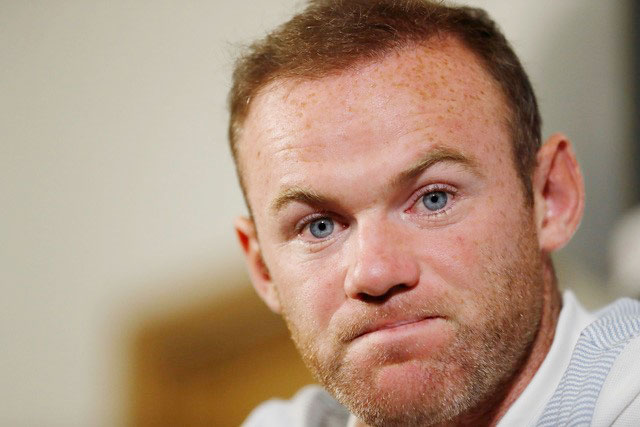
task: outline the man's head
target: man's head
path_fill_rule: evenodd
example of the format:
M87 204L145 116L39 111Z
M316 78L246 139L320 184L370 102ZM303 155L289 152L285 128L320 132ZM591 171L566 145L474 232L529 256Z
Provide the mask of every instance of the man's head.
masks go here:
M582 208L581 178L567 140L557 134L538 151L535 144L520 153L515 138L524 132L512 97L487 62L458 31L439 29L425 39L389 38L392 48L367 54L317 75L278 73L238 99L232 98L232 140L252 218L240 218L235 225L246 255L254 287L271 308L285 318L303 358L321 382L363 420L376 425L422 425L450 420L469 420L498 413L542 360L552 337L559 304L548 253L567 242L578 223ZM323 37L342 47L339 38L357 39L359 30L395 34L403 11L419 7L417 2L313 2L311 16L328 18L340 7L354 16L329 25ZM488 19L479 12L455 9L473 30ZM540 132L536 111L530 117L528 134ZM519 158L529 150L539 153L528 161ZM297 17L293 21L300 27L312 17ZM425 5L435 13L445 14L441 6ZM364 15L375 10L376 20ZM509 66L519 65L514 54ZM523 84L531 92L522 69ZM272 56L262 58L271 66Z
M530 175L535 165L535 156L541 142L540 131L541 122L534 92L523 68L508 42L491 19L482 10L463 7L449 7L439 2L415 0L310 0L307 9L263 39L254 43L236 65L229 97L230 116L229 137L232 151L238 170L241 185L244 191L243 167L238 155L237 145L253 98L271 82L282 79L317 79L355 67L364 62L376 61L393 51L416 45L425 44L444 35L453 35L475 54L498 84L505 96L509 111L506 117L512 137L514 161L527 194L531 196Z

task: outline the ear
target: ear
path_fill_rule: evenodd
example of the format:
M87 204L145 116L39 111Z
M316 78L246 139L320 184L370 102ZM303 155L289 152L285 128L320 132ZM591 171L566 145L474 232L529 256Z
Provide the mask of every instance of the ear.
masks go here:
M549 253L562 247L567 244L577 229L582 218L585 198L583 178L575 155L570 142L566 136L561 134L553 134L539 150L537 156L537 165L534 173L533 186L536 220L540 248L545 252Z
M281 308L278 296L268 270L263 260L254 223L251 219L244 217L239 217L234 221L234 226L242 248L244 252L251 281L257 293L270 309L280 315Z

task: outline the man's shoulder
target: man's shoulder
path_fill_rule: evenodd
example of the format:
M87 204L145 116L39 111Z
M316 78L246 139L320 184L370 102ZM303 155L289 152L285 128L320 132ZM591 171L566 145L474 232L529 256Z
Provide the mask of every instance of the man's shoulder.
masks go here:
M274 427L279 426L324 427L345 427L349 417L349 411L341 405L322 388L316 385L309 385L301 389L290 400L272 399L263 403L253 410L242 426L247 427Z
M627 343L619 354L604 383L596 406L592 425L596 426L629 425L637 425L640 420L640 365L638 357L640 353L640 333Z
M617 356L603 385L595 411L593 422L593 426L626 425L636 425L640 419L640 365L638 357L640 353L640 302L628 299L622 299L599 312L599 318L594 324L600 321L599 328L610 330L610 335L615 335L616 339L610 339L609 346L620 346L621 350Z
M640 366L635 355L640 348L640 302L626 298L617 301L596 313L596 319L582 331L573 351L569 365L537 425L564 425L567 420L583 420L594 425L612 425L615 420L631 408L634 417L640 417L640 413L635 413L633 408L640 409L638 398L640 394Z

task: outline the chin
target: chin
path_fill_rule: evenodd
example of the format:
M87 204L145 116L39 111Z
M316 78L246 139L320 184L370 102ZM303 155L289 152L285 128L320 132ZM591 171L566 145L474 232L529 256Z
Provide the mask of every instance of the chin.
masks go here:
M407 360L407 361L388 363L369 368L365 376L361 368L354 371L344 371L324 385L340 401L362 420L371 426L427 426L454 419L475 403L470 397L475 396L472 383L460 367L432 360Z
M442 345L424 352L407 351L401 347L385 347L387 351L372 351L366 356L362 353L347 353L346 357L316 367L319 380L339 401L370 426L428 426L461 419L489 402L493 397L517 370L524 347L508 345L499 338L507 335L503 333L491 333L479 339L477 330L464 328L453 341L444 340ZM527 339L523 334L523 346Z

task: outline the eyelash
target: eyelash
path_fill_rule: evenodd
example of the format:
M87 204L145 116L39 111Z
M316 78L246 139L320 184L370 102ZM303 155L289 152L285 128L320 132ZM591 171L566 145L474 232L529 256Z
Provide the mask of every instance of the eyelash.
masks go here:
M446 184L431 184L433 185L428 185L419 190L412 199L410 206L407 212L416 207L417 204L421 202L422 198L429 193L438 192L443 192L450 196L451 200L448 200L447 205L443 209L423 214L423 215L434 218L442 215L446 215L451 208L457 194L456 188Z
M341 224L328 212L317 212L312 214L308 215L300 220L295 229L297 235L302 234L304 230L310 226L310 224L319 219L324 218L331 218L337 226Z
M407 212L414 208L426 194L440 191L445 193L452 198L442 210L422 214L422 215L433 218L437 217L441 215L446 215L455 199L457 191L452 186L444 184L435 184L431 185L427 185L414 194L411 200L410 207L405 211ZM300 220L295 228L295 233L299 236L316 220L324 218L330 218L333 220L336 227L346 228L344 224L337 219L330 213L326 211L320 211L308 215ZM317 243L327 241L329 238L316 240Z

